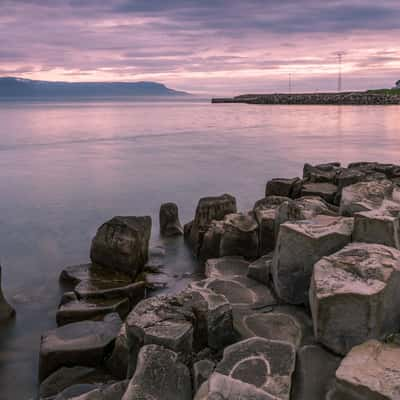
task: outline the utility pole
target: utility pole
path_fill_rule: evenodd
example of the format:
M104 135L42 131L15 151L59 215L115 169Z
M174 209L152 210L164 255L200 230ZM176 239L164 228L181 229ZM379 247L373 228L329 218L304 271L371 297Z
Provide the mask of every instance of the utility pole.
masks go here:
M334 54L337 56L338 64L338 87L337 91L340 92L342 91L342 60L345 53L344 51L339 51Z

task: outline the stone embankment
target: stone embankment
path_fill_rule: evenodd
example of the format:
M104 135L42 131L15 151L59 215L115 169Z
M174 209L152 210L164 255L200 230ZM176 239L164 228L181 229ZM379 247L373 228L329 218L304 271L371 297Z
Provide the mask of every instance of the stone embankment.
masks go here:
M91 256L93 263L65 268L61 276L63 283L69 287L61 302L57 317L59 327L43 334L40 349L40 399L55 400L246 400L400 400L400 220L400 166L370 162L357 162L344 167L337 163L304 166L302 177L272 179L266 185L265 196L256 201L252 209L238 212L235 198L228 194L200 199L193 220L184 226L185 243L204 264L204 277L176 294L146 296L148 272L153 272L160 254L149 249L151 222L150 217L115 217L100 227L92 243ZM160 209L161 235L178 235L182 233L177 206L168 202Z
M258 104L274 104L321 105L400 105L400 94L373 93L363 92L344 92L342 93L320 93L278 94L256 94L242 95L230 98L213 98L211 103L235 103Z

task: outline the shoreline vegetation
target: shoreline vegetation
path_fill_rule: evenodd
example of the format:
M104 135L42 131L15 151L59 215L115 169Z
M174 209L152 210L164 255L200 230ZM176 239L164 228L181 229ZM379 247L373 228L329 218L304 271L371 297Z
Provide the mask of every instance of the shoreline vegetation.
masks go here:
M400 89L379 89L360 92L356 91L352 92L330 93L297 93L251 94L240 95L235 97L217 98L212 98L211 102L215 104L222 103L234 103L257 104L282 104L291 105L295 104L312 105L400 105Z
M371 162L356 162L344 167L338 162L315 165L305 164L302 177L272 179L266 183L264 197L256 201L251 210L238 211L235 197L229 194L200 198L192 221L181 226L177 204L167 202L160 207L160 235L165 236L183 236L182 242L204 266L203 276L178 293L167 295L156 294L163 268L163 250L149 248L152 222L149 216L116 216L100 226L91 244L89 264L66 267L59 278L65 291L57 313L57 328L43 333L40 344L39 375L41 400L108 400L139 400L145 398L164 400L256 399L299 400L357 400L361 391L364 400L397 399L400 374L400 299L398 292L400 281L400 165Z

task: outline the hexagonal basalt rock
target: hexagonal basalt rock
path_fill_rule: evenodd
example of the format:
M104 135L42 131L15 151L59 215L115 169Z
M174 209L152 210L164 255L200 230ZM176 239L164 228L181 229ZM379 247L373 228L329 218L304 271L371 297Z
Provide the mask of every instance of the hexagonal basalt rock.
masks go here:
M400 249L400 203L392 202L393 201L383 200L382 205L377 209L363 212L355 213L355 220L353 240L357 242L361 242L382 244Z
M264 255L275 249L276 240L276 228L275 224L276 216L276 209L285 202L290 201L289 197L275 196L269 196L256 202L254 206L253 211L259 227L259 255Z
M272 252L268 254L261 257L249 265L247 275L248 277L257 281L263 284L270 284L272 269L273 254Z
M101 365L104 358L111 349L120 329L122 322L117 314L108 314L103 321L87 321L72 323L47 332L41 338L39 365L39 381L42 381L53 372L64 366L69 367L81 365L91 367Z
M310 220L290 222L281 225L276 250L274 256L272 267L273 280L276 293L283 300L292 304L306 304L308 301L308 291L313 268L314 264L324 256L334 253L342 248L351 241L351 236L353 229L353 218L332 217L320 215Z
M138 357L137 368L134 375L130 381L122 400L141 400L145 399L180 400L192 400L192 389L190 373L187 367L179 361L178 354L166 348L156 345L146 345L140 351Z
M146 344L157 344L177 352L183 361L189 361L193 351L198 351L205 347L209 347L217 350L232 342L233 328L232 308L225 297L204 288L197 288L197 290L188 289L174 296L160 296L147 299L139 303L129 315L126 322L129 352L129 375L135 371L137 355L141 347Z
M151 218L147 216L143 217L137 217L133 216L125 217L118 216L113 218L100 226L92 242L90 254L92 262L97 264L124 272L134 277L142 270L148 258L148 253L149 241L151 233Z
M225 257L210 259L206 261L205 268L205 273L206 277L211 278L228 278L236 276L243 276L247 275L249 264L251 264L242 257L237 257L234 256L230 257Z
M384 199L390 199L393 191L393 182L386 180L379 181L373 181L356 183L356 184L345 187L342 192L340 207L340 214L346 216L352 216L357 212L369 211L380 207Z
M337 186L331 183L306 183L302 186L301 195L304 196L318 196L320 197L329 203L333 204L338 190Z
M323 258L315 265L310 288L310 302L314 325L315 336L324 346L339 354L346 354L352 347L372 338L377 338L393 332L397 332L400 325L400 293L398 289L400 284L400 251L393 248L381 245L361 243L352 243L333 255Z
M393 344L384 343L374 340L370 340L358 346L354 347L344 359L336 372L336 386L329 400L398 400L400 396L400 346Z
M281 400L288 400L290 397L292 374L294 370L296 354L294 346L288 343L260 338L255 337L233 344L225 349L222 361L217 364L216 372L253 386L260 389L273 398Z
M340 163L332 163L322 164L314 166L306 163L303 168L303 179L308 182L315 183L333 183L335 180L337 171L340 169Z
M196 209L195 218L191 224L185 226L185 236L193 250L194 254L198 256L203 240L204 235L213 220L222 220L225 216L225 215L237 212L236 199L232 196L228 194L225 194L217 197L207 197L200 199Z
M282 178L275 178L267 182L265 192L265 196L282 196L292 198L296 198L300 196L300 192L302 183L301 179L297 177L293 178L288 178L290 179Z

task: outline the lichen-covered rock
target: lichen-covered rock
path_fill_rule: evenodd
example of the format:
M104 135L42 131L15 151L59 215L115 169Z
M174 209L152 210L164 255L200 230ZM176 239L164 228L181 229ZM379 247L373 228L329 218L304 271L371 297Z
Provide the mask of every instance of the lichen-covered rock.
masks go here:
M308 291L314 264L324 256L334 253L342 248L351 241L351 237L353 229L353 218L334 217L319 215L310 220L287 222L281 225L276 250L274 256L272 267L272 271L274 287L277 294L281 299L291 304L307 304L308 300Z
M338 187L331 183L306 183L302 186L301 193L302 196L318 196L326 201L331 204L333 204L338 191Z
M254 206L253 211L259 227L259 255L264 255L274 250L276 241L276 228L275 224L276 216L276 209L285 202L290 201L289 197L275 196L269 196L256 202Z
M122 322L117 314L110 314L105 317L103 321L87 321L72 323L47 332L41 337L39 364L39 381L41 382L56 370L62 367L82 366L95 367L100 366L113 344L119 332Z
M275 178L267 182L265 192L265 196L282 196L292 198L296 198L300 196L302 181L300 178L296 177L288 179L284 178Z
M400 346L395 344L390 344L384 343L374 340L370 340L358 346L354 347L344 359L336 372L336 382L335 389L331 395L330 400L398 400L400 397Z
M390 199L393 191L393 183L387 180L378 181L360 182L343 188L340 206L340 214L346 216L353 216L356 212L369 211L380 207L385 198Z
M337 354L346 354L352 347L372 338L379 338L384 335L398 331L400 324L400 293L399 289L400 281L400 251L393 248L381 245L361 243L352 243L340 251L322 259L315 265L310 288L310 302L314 325L315 336L317 340Z
M165 203L161 205L159 213L160 231L161 235L168 237L173 236L183 235L183 229L179 219L179 215L178 206L174 203Z
M15 311L9 304L5 298L3 294L2 287L2 274L1 265L0 267L0 323L10 319L11 318L15 315Z
M248 259L256 259L258 254L258 225L256 220L251 215L239 214L230 214L225 216L224 221L224 231L221 238L220 247L220 256L242 256Z
M228 194L225 194L217 197L207 197L200 199L196 209L195 217L192 223L185 227L185 236L197 257L202 244L204 235L213 220L221 220L228 214L235 213L237 212L236 199L232 196Z
M334 355L318 345L306 345L300 348L297 353L296 369L293 379L292 396L291 400L319 400L326 399L326 395L333 386L335 379L335 373L342 359Z
M152 400L192 400L192 389L190 373L187 367L179 361L178 354L166 348L156 345L145 345L139 352L137 366L135 373L130 381L122 400Z
M234 344L228 347L224 351L223 358L217 365L216 372L227 376L253 386L263 391L273 398L281 400L289 400L290 396L292 375L295 365L296 352L294 346L285 342L271 340L255 337Z
M151 218L148 216L143 217L129 216L125 217L117 216L100 226L92 242L90 254L92 262L100 265L127 273L134 277L142 270L148 259L148 253L149 241L151 233Z
M247 273L249 265L249 262L242 257L233 256L231 257L224 257L212 259L207 260L205 267L205 273L206 277L211 278L228 278L236 276L245 276Z
M257 281L263 284L269 284L271 279L272 269L273 253L269 253L261 257L249 265L247 275L248 277Z
M157 344L170 349L178 353L181 359L185 361L189 360L193 351L198 351L205 347L209 347L217 350L232 342L233 329L232 308L226 298L211 291L199 287L195 290L188 289L174 296L158 296L141 301L129 315L126 321L126 327L129 351L129 376L133 373L136 367L137 354L142 346L146 344Z
M382 244L400 249L400 203L387 200L383 200L382 204L379 208L369 211L359 212L354 215L355 220L353 238L354 242L361 242Z

